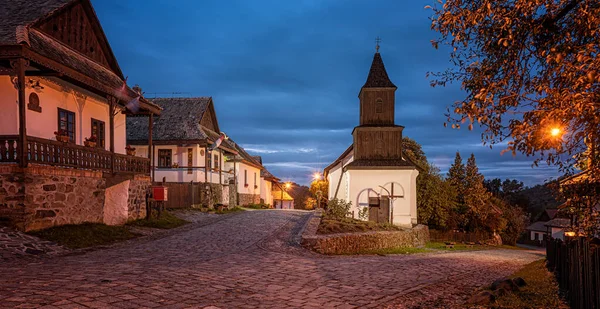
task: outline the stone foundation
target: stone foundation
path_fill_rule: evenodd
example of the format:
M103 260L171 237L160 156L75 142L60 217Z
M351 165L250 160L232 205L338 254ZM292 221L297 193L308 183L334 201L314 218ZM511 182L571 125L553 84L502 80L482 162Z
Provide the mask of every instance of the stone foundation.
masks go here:
M324 235L316 234L322 215L321 211L316 211L306 225L302 237L302 245L312 250L322 254L355 254L370 250L383 249L401 247L423 247L429 240L429 231L427 226L421 225L400 231L383 231L333 234Z
M128 221L131 221L143 218L145 218L146 214L146 194L150 188L151 182L149 176L141 175L136 175L132 181L131 179L129 186L128 209Z
M238 205L243 206L251 204L259 204L260 202L260 195L254 194L244 194L240 193L239 195L238 193Z
M68 224L95 223L103 223L105 219L105 206L106 180L101 172L31 164L28 168L20 168L15 164L0 164L0 217L9 219L12 225L21 230L28 231ZM128 221L145 217L145 191L151 182L147 176L137 177L129 181L129 195L125 200Z

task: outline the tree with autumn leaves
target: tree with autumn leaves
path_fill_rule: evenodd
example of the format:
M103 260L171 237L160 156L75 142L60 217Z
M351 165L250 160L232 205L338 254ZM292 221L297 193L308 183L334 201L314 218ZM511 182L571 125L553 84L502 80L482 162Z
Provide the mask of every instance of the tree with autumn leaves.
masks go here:
M515 205L512 205L501 199L493 196L486 188L484 184L484 176L480 173L476 163L475 155L471 154L465 167L459 152L457 151L454 162L449 169L446 179L456 194L456 202L455 206L450 213L448 220L448 226L454 229L470 232L486 232L490 233L499 232L505 243L514 244L520 235L524 230L527 219L522 209Z
M444 2L438 0L439 4L425 7L433 10L431 28L440 35L432 41L433 47L448 50L453 66L442 72L432 73L432 86L443 86L455 82L460 84L465 94L463 99L452 104L447 111L448 123L454 128L481 126L483 143L491 145L507 141L506 150L515 154L519 152L532 157L535 165L543 161L556 166L566 174L574 173L577 169L587 171L589 177L585 180L597 186L589 192L565 197L570 202L585 195L592 199L600 181L599 147L600 143L600 59L597 54L600 49L600 2L596 0L550 0L540 1L448 0ZM587 213L594 210L573 204L571 208ZM597 200L586 205L596 205Z

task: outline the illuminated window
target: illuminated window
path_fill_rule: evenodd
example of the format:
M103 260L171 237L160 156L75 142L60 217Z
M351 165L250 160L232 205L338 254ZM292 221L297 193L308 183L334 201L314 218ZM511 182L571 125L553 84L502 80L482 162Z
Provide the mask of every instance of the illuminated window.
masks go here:
M59 108L58 111L58 129L67 133L71 142L75 142L75 113L70 111Z

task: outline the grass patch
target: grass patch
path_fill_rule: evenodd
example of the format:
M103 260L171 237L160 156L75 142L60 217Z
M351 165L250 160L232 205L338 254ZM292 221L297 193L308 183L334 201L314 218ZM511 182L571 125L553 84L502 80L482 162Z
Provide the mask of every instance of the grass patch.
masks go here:
M454 247L452 248L447 248L445 243L443 242L429 242L426 244L426 248L438 250L454 251L469 250L476 250L487 249L491 247L488 247L479 245L475 245L469 246L465 244L461 243L455 243Z
M520 277L524 279L527 285L523 287L517 292L509 293L503 296L499 297L494 305L495 308L568 308L564 302L560 299L558 285L552 273L547 270L545 266L546 260L542 259L526 265L521 269L509 277L511 278Z
M270 207L270 205L266 204L250 204L243 206L244 208L255 209L269 209Z
M369 221L364 221L356 219L350 218L337 219L329 218L325 215L324 215L318 228L317 234L327 234L342 233L355 232L378 231L395 231L402 230L402 228L391 224L383 223L377 223Z
M124 226L109 226L102 224L87 223L76 225L65 225L32 232L28 234L51 241L72 249L86 248L91 247L111 244L122 241L128 240L138 236L137 234L130 232L128 228Z
M400 254L415 254L419 253L432 252L426 248L406 247L398 247L396 248L377 249L369 250L365 250L355 254L375 254L379 255Z
M178 227L187 224L189 222L179 218L171 213L167 211L163 211L159 219L153 214L149 220L143 219L139 219L128 223L127 225L141 227L145 227L163 229L170 229Z
M236 207L219 210L216 210L215 213L218 214L224 214L237 212L244 211L244 209L240 207L236 206Z

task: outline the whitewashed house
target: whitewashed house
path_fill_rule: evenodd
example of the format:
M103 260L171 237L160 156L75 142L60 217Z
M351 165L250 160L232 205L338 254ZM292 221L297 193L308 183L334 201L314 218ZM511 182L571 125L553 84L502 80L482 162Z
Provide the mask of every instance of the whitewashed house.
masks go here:
M284 189L284 185L280 183L275 183L272 192L273 205L275 209L294 209L294 198Z
M260 196L261 202L267 205L274 206L274 202L272 193L274 186L281 180L272 174L263 166L263 168L260 173L261 183L260 188L261 186ZM255 160L262 165L262 158L259 156L254 156Z
M261 190L262 186L260 174L264 168L261 163L257 161L254 157L249 154L240 146L231 139L227 140L228 144L233 145L237 151L237 155L228 156L225 166L228 171L234 173L233 178L234 181L237 185L237 190L238 194L237 199L239 205L259 204L261 201Z
M124 84L125 79L89 0L42 0L20 1L8 0L2 6L0 22L0 145L0 217L8 218L16 227L26 230L35 230L63 224L77 224L86 222L119 224L145 216L145 190L149 183L149 159L126 156L126 105L139 95ZM140 97L138 114L143 115L158 115L161 108Z
M355 218L359 218L359 213L363 211L368 214L368 219L372 221L385 222L408 227L417 224L416 181L419 171L402 153L402 132L405 127L395 124L395 92L397 88L390 80L384 66L380 53L376 51L366 82L359 93L360 105L360 123L352 132L354 142L342 155L324 170L324 174L329 183L329 198L345 200L352 203L351 213Z
M149 121L147 117L137 117L133 116L127 118L127 142L135 151L136 155L142 157L152 157L152 177L155 182L165 181L175 183L200 183L227 184L233 173L225 165L225 156L231 157L238 153L234 146L226 141L212 151L211 148L220 136L220 132L213 101L211 97L199 97L195 98L154 98L149 100L162 108L161 116L153 118L152 145L148 144L148 129Z

